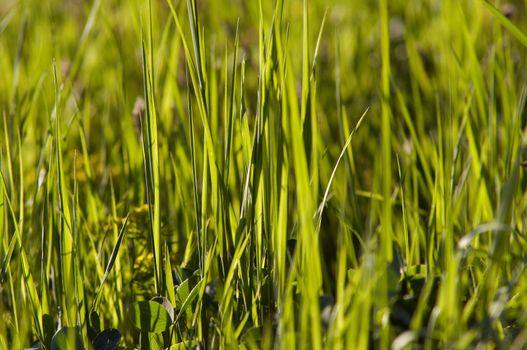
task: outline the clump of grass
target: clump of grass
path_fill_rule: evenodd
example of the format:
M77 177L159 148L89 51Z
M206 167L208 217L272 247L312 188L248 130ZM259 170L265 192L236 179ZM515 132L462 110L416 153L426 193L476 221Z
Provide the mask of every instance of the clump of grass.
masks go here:
M525 167L527 136L525 119L527 46L526 5L518 0L514 6L480 0L377 1L336 0L328 4L321 0L253 2L174 0L138 2L96 1L87 4L29 0L0 3L0 113L2 117L0 142L0 348L85 349L143 348L147 349L212 348L426 348L524 348L527 342L526 215Z

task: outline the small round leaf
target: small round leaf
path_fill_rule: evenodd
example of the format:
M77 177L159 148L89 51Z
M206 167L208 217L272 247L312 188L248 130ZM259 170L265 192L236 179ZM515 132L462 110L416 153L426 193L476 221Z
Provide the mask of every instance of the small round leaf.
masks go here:
M120 332L116 329L107 329L104 330L96 336L92 343L95 350L117 350L121 337Z

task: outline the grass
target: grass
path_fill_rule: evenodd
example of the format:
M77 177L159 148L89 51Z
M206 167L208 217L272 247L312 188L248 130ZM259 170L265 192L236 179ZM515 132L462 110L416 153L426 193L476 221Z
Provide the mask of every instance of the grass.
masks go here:
M6 0L0 4L0 272L0 349L40 348L45 349L86 349L281 348L348 349L525 348L527 344L527 229L526 126L527 3L478 0L373 1L343 0L208 1L186 0L110 1Z

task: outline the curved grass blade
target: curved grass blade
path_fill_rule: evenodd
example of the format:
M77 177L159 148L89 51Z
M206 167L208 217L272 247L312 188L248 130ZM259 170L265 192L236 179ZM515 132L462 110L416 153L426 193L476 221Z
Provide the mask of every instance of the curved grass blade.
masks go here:
M130 213L125 218L124 222L122 226L117 240L114 246L109 260L102 280L95 294L91 309L90 310L90 315L92 311L93 312L98 305L100 295L102 288L112 269L116 260L119 251L121 246L122 241L124 237Z
M498 21L501 25L507 29L521 44L527 47L527 35L525 34L515 25L506 17L491 3L487 0L480 0L480 1Z

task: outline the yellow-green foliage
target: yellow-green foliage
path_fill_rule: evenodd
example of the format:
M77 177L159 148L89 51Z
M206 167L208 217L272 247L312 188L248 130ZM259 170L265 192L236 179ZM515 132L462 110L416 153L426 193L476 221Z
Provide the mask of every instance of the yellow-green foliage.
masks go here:
M210 348L350 349L527 348L527 183L525 174L527 71L527 1L473 0L89 0L1 0L0 13L0 349L70 349L74 344L85 349L181 349L200 345Z

